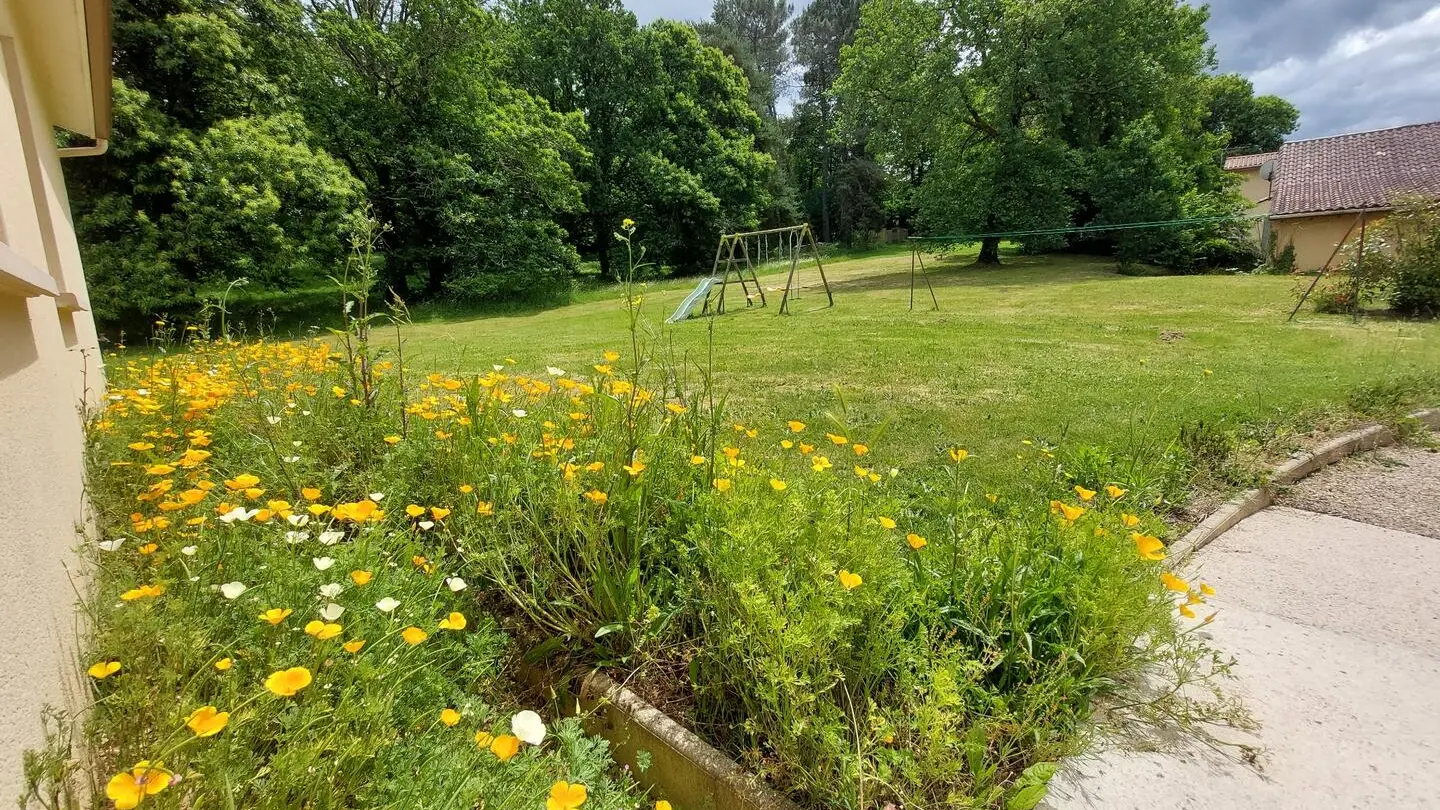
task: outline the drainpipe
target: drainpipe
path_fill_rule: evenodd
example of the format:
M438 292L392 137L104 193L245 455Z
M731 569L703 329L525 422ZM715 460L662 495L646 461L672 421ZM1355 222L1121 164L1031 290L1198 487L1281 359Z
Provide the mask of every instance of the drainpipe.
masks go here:
M80 157L99 156L105 154L108 150L109 143L108 139L100 138L95 141L93 145L87 146L58 148L57 152L60 158Z

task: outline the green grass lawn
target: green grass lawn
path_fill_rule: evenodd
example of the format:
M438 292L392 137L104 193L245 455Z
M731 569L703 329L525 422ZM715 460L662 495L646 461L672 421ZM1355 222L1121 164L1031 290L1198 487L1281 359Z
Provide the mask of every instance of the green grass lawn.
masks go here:
M857 434L889 421L875 458L885 464L929 459L946 445L965 445L986 479L1004 479L1018 471L1015 455L1023 438L1126 446L1141 437L1167 439L1195 420L1224 425L1288 423L1318 408L1342 403L1359 386L1404 379L1433 387L1440 378L1440 326L1374 318L1355 324L1345 317L1304 313L1288 324L1296 280L1272 276L1129 277L1116 274L1112 261L1080 256L1009 257L1001 268L972 266L973 253L928 261L941 309L934 312L922 285L909 312L909 254L894 250L833 262L827 267L837 306L826 310L813 267L803 275L807 286L791 317L778 316L779 292L770 292L770 307L747 310L740 295L731 298L731 311L713 322L716 378L738 418L822 420L842 391ZM410 331L406 358L436 370L474 370L511 357L524 369L587 369L604 349L626 350L629 345L619 289L588 291L572 306L488 317L420 319ZM694 281L659 282L645 289L645 318L662 343L693 365L706 361L707 320L661 325ZM784 285L778 272L761 276L768 291Z

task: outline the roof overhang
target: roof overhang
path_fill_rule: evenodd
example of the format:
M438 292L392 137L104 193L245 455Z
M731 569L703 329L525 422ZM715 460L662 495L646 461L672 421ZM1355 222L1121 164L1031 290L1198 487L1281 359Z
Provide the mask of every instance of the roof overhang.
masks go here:
M1392 211L1393 207L1389 206L1379 207L1338 210L1324 210L1279 214L1271 213L1268 219L1275 220L1307 218L1326 216L1356 215L1364 213L1379 213Z
M8 33L17 39L35 91L36 115L43 115L46 123L98 140L109 139L111 123L111 73L112 53L110 0L10 0L11 20L15 30Z

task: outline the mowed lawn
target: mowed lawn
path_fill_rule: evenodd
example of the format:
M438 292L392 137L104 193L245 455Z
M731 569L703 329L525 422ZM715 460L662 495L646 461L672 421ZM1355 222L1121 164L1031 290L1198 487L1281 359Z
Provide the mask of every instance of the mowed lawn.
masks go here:
M1317 315L1307 309L1291 324L1285 320L1295 300L1295 279L1271 276L1128 277L1117 274L1110 260L1077 256L1009 257L1001 268L976 268L970 254L927 261L941 308L933 312L923 285L916 293L916 311L909 311L909 254L894 252L828 264L836 306L826 310L813 268L803 274L807 287L792 316L778 316L780 274L762 274L771 306L746 310L742 295L730 298L731 310L713 322L715 376L737 419L771 426L778 436L781 420L793 418L822 425L842 392L858 435L889 421L875 456L880 463L907 463L933 457L948 445L966 446L986 481L1014 474L1022 438L1128 446L1138 439L1170 439L1186 423L1234 424L1283 421L1318 407L1341 403L1360 385L1403 379L1440 379L1440 325L1371 318L1354 325L1347 317ZM534 313L418 322L409 332L406 358L433 371L476 371L511 357L523 370L541 371L548 365L586 372L606 348L628 353L630 344L619 290L588 293L580 303ZM694 366L706 362L709 325L704 318L664 327L663 321L694 284L689 281L660 283L645 290L643 307L653 343Z

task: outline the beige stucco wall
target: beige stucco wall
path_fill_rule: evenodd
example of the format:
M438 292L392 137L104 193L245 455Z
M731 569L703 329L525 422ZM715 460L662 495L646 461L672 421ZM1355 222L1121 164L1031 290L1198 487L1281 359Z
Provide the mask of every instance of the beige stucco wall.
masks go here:
M0 647L0 801L10 802L21 793L21 752L42 742L40 712L45 703L74 706L86 698L76 665L76 593L86 586L73 553L85 515L82 469L83 437L79 406L84 396L94 397L102 384L94 326L88 311L63 311L58 297L0 290L0 502L0 610L4 617L5 638ZM17 23L18 0L0 0L0 103L0 240L29 266L52 279L57 291L73 294L72 302L88 310L88 301L51 124L65 114L58 101L88 92L84 86L36 86L54 79L38 67L37 53L49 44L32 40L37 18L52 8L74 17L64 2L26 3L23 24Z
M1350 240L1358 240L1360 232L1357 213L1270 219L1270 225L1276 238L1277 251L1292 243L1295 248L1295 270L1310 271L1324 267L1339 243L1345 239L1348 231ZM1383 214L1369 213L1366 217L1367 229L1372 229L1383 222Z
M1260 168L1253 168L1231 171L1241 178L1240 192L1251 204L1250 213L1268 213L1270 209L1271 181L1260 178Z

